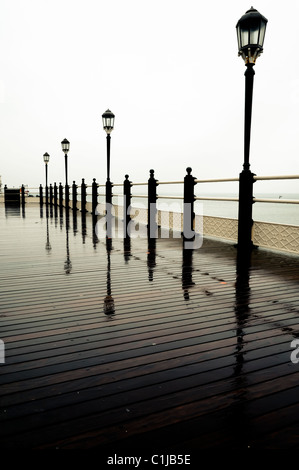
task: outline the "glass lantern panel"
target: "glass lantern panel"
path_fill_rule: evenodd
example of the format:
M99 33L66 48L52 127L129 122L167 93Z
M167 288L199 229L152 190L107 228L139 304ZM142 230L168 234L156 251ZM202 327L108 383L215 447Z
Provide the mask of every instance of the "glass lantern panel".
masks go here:
M241 28L240 31L241 43L241 47L247 46L249 43L249 33L248 29L245 29Z
M263 46L265 34L266 27L266 23L263 21L261 21L260 30L259 38L258 43L261 47Z
M253 25L250 29L250 37L249 44L252 45L256 45L258 44L259 30L259 25L257 24L255 25Z
M237 33L238 49L242 48L241 47L241 42L240 33L240 29L241 28L237 27Z

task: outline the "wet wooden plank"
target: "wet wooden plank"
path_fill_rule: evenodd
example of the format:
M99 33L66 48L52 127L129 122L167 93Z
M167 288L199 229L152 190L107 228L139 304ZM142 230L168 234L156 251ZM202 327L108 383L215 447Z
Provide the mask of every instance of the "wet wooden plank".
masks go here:
M298 432L297 411L297 366L290 361L292 339L299 337L299 258L257 250L253 253L248 285L238 290L236 283L236 252L233 246L210 240L192 256L192 266L183 258L181 240L156 240L156 258L148 259L147 239L131 240L131 257L124 256L123 240L115 238L108 265L106 242L102 239L94 248L91 226L84 244L80 233L75 234L69 229L67 246L64 219L55 225L54 219L40 219L38 208L31 209L25 218L4 219L0 209L0 222L3 229L0 244L0 259L3 263L0 273L0 337L6 344L6 364L0 366L0 420L1 447L86 448L119 449L149 441L158 448L209 448L215 446L242 447L297 446L290 430ZM108 287L115 298L116 313L111 317L104 314L103 303ZM52 246L51 256L45 249L47 226ZM73 266L69 274L65 274L64 267L68 255ZM20 243L19 228L24 230L26 239Z

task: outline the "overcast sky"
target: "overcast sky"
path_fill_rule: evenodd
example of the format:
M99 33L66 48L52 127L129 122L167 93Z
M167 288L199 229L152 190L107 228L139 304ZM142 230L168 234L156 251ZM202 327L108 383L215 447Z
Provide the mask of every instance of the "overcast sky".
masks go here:
M69 164L69 182L81 183L83 177L89 185L94 177L102 184L106 177L106 135L102 127L101 115L109 107L115 115L115 127L111 136L111 181L122 182L127 172L133 182L147 181L151 167L159 180L183 180L186 166L191 166L197 178L237 177L243 166L244 98L245 66L237 51L236 22L251 6L248 0L206 0L45 0L0 0L1 75L0 80L0 142L2 182L9 186L25 184L36 187L45 180L43 153L50 153L49 178L51 182L64 182L64 160L60 141L66 138L70 141ZM255 71L250 168L257 175L299 174L298 130L299 116L298 0L288 0L283 3L271 0L259 0L254 6L268 21L263 54L257 61ZM296 190L299 181L285 184L284 188Z

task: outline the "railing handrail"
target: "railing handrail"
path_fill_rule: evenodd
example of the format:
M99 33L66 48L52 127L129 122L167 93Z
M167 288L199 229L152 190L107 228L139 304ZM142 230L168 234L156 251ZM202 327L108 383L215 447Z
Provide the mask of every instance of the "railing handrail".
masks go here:
M270 180L287 179L299 179L299 175L285 175L267 176L258 176L254 175L253 178L255 180Z
M220 201L229 201L238 202L239 198L237 197L206 197L202 196L204 197L196 197L193 199L198 200L203 200Z
M299 199L285 199L281 198L281 199L261 198L257 198L253 197L253 202L268 203L276 203L295 204L299 204Z
M254 197L252 199L253 203L268 203L291 204L299 204L299 199L270 198ZM255 181L284 180L299 179L299 175L295 174L293 175L276 175L268 176L270 175L261 176L253 175L253 180ZM240 198L229 196L231 197L220 196L216 197L212 196L200 196L196 197L194 194L194 201L227 201L238 202ZM224 178L202 179L194 179L194 184L209 183L238 182L239 178L233 177L235 178ZM180 184L184 184L184 180L174 181L160 181L156 179L157 186L160 185L167 185L171 184L175 185ZM157 199L170 199L183 200L184 196L166 195L157 195ZM130 181L130 186L147 186L149 181L135 183ZM40 187L32 187L24 186L25 190L25 197L27 197L27 192L34 190L40 190ZM132 197L137 198L147 198L149 195L137 194L132 194ZM112 183L112 187L123 187L124 183ZM97 184L97 188L105 188L106 184ZM105 197L105 193L98 192L97 196ZM86 189L93 188L93 185L89 185L85 184ZM115 196L122 196L122 193L116 193ZM86 195L90 196L91 194L86 191ZM69 194L70 201L73 195ZM63 190L63 194L65 193L63 184L62 186ZM68 188L72 188L70 184Z
M194 182L197 183L208 183L225 182L238 182L239 180L239 178L218 178L216 179L195 179Z
M292 179L299 179L299 174L293 175L283 175L261 176L253 175L253 179L257 181L260 180L270 180L287 179L285 180ZM229 182L239 182L239 177L233 177L231 178L225 178L203 179L195 179L194 182L197 183L206 183ZM161 181L157 180L157 184L161 185L174 184L183 184L184 182L183 180L175 181ZM131 186L147 185L148 181L144 182L131 182ZM31 187L25 186L25 190L34 189L38 191L39 187ZM114 187L120 186L119 187L123 186L123 183L112 183ZM105 184L97 184L98 187L105 187ZM86 188L91 188L93 185L86 185ZM20 189L23 186L19 186Z

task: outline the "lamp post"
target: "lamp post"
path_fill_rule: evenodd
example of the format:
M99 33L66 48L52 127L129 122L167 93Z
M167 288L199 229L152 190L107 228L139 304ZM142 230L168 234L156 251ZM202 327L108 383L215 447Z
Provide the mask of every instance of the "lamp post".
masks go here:
M108 108L102 116L103 126L103 127L106 132L107 136L106 135L107 145L107 183L110 183L108 186L109 186L110 192L108 190L108 195L111 199L107 200L107 191L106 194L106 202L110 202L111 203L112 196L111 192L112 184L111 185L110 178L110 145L111 137L110 135L114 127L114 122L115 116Z
M65 139L61 142L62 148L63 153L64 151L65 159L65 176L66 180L65 183L67 187L68 185L68 175L67 158L68 154L70 145L70 142L66 139Z
M45 169L46 187L46 205L48 205L48 165L50 156L47 152L43 155L43 159L45 164Z
M112 196L112 184L110 180L110 145L111 137L110 135L114 127L114 121L115 115L108 109L102 114L103 127L107 134L106 138L107 142L107 170L106 193L106 207L107 229L107 237L110 238L112 237L112 214L111 210Z
M252 227L252 212L254 175L250 170L249 156L250 152L251 121L252 113L252 101L254 76L255 72L253 68L257 59L263 51L263 46L267 22L268 20L255 9L252 6L240 19L236 26L237 32L239 56L243 58L246 67L245 76L245 106L244 139L244 157L243 170L240 174L239 185L239 203L238 226L238 247L249 252L253 246L251 237Z
M61 142L62 148L63 153L64 151L65 159L65 206L67 212L69 209L69 195L68 176L68 169L67 160L70 144L70 142L66 139L65 139Z

